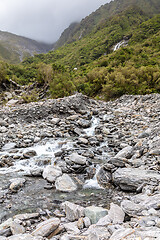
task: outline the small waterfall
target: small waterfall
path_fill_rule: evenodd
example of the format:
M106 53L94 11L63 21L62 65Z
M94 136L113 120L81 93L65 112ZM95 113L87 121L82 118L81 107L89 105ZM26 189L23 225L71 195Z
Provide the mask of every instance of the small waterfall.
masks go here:
M95 130L95 129L98 125L99 123L99 119L93 116L92 118L92 122L91 127L85 129L84 132L85 132L87 136L94 136Z
M113 51L119 50L118 49L122 46L127 46L128 41L124 40L121 41L114 46Z
M40 144L40 143L32 147L21 149L20 148L16 155L19 156L29 151L34 150L37 154L37 155L28 159L19 160L17 159L14 164L13 166L5 168L0 169L0 174L4 174L3 175L8 173L17 172L29 173L31 168L32 170L34 167L38 167L42 168L44 167L43 164L40 166L38 166L38 161L42 159L41 163L42 161L46 159L46 163L48 158L48 163L54 161L55 155L58 151L65 149L71 149L73 146L73 142L69 141L65 139L59 139L57 140L51 140L47 142L44 145L44 142ZM12 153L6 153L11 156L12 156Z
M101 167L98 165L96 167L96 172L93 178L93 179L86 180L86 181L83 187L85 189L93 189L91 188L96 189L102 189L102 188L99 184L97 180L97 176L99 172Z

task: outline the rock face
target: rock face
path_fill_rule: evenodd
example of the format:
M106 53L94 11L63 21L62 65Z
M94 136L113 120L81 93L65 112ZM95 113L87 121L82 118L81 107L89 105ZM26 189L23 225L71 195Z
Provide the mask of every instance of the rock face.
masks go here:
M67 192L71 192L77 190L77 186L76 185L70 176L66 174L63 174L63 175L57 178L55 182L55 186L58 191Z
M133 168L119 168L118 170L114 172L112 176L113 178L113 182L123 190L128 191L135 191L143 184L158 185L160 180L160 174L153 171L150 171Z

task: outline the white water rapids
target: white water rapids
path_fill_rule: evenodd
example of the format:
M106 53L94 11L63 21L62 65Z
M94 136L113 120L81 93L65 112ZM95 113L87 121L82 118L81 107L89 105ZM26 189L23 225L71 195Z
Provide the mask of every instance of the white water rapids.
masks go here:
M73 147L74 143L72 139L50 139L45 141L44 141L37 144L31 147L27 148L25 148L17 149L17 153L13 153L9 151L0 152L0 155L9 155L10 157L15 156L17 156L17 159L15 161L13 166L4 168L0 168L0 174L3 175L10 173L16 172L20 175L23 175L30 174L30 171L34 169L42 169L46 166L42 163L48 160L48 164L53 164L55 160L55 153L65 149L65 150L69 150L75 148ZM88 128L84 129L85 134L89 137L94 136L96 127L97 127L99 123L99 119L93 116L91 126ZM97 180L96 175L98 172L100 167L97 165L96 173L93 179L87 180L85 185L84 188L95 188L99 189L100 187L98 184ZM20 156L27 152L33 150L35 151L37 155L28 159L19 159L18 156ZM100 145L103 147L104 142ZM38 163L43 162L40 164Z

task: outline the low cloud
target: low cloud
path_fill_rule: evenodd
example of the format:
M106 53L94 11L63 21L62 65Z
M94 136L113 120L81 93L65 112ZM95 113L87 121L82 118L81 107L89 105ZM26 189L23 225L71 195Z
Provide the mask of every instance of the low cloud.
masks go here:
M102 5L110 1L111 0L49 0L0 0L0 30L11 32L19 35L24 36L40 41L53 43L57 40L64 29L68 27L71 23L75 21L79 21Z

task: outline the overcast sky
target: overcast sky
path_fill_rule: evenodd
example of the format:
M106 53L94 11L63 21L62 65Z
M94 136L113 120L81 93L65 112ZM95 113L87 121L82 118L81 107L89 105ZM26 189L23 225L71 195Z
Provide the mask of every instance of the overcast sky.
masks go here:
M55 42L59 37L63 30L68 27L71 23L75 21L79 21L83 18L88 15L102 5L110 1L111 0L0 0L0 30L5 31L11 32L19 35L28 37L37 40L45 42Z

